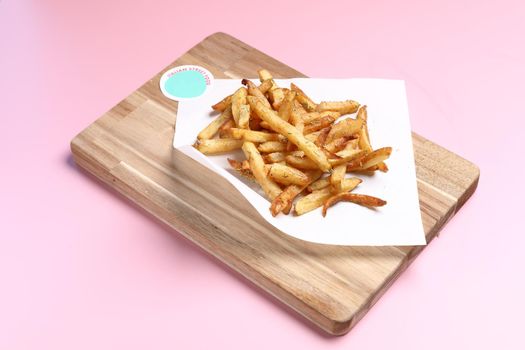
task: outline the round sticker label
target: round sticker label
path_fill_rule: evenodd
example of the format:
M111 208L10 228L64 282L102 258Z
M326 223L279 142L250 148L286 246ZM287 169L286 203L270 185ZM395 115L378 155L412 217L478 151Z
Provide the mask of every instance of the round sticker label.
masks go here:
M214 79L212 74L206 69L200 66L188 65L183 65L168 70L161 76L160 83L160 89L165 96L176 101L181 101L191 99L202 96L211 88Z

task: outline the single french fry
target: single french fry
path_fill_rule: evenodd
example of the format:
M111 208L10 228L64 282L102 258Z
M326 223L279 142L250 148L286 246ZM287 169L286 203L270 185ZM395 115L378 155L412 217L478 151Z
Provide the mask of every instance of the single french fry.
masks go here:
M297 94L297 100L304 108L307 112L311 112L316 111L316 109L317 105L295 84L291 83L290 86L291 90L296 92Z
M258 70L258 75L261 82L265 80L273 79L273 77L271 73L267 70L265 69L262 69Z
M242 140L222 138L223 139L206 139L197 141L194 146L197 149L202 153L207 155L218 154L232 151L238 149L242 147L243 142Z
M324 202L333 195L330 185L326 187L315 191L314 191L298 200L295 206L295 211L296 215L302 215L315 209L323 206ZM345 179L342 183L341 190L345 192L351 191L360 184L362 180L356 177Z
M383 162L382 162L377 165L379 171L380 170L382 172L388 172L388 170L389 170L387 165Z
M360 130L359 131L359 148L363 149L364 150L368 153L373 151L372 147L370 143L367 125L367 107L368 106L364 105L359 108L359 109L357 113L356 119L362 120L362 126Z
M233 118L232 113L231 106L228 106L225 110L206 127L198 134L197 138L201 140L204 139L210 139L214 137L217 133L222 125Z
M253 82L247 79L242 79L241 83L246 86L248 91L248 95L258 98L267 108L271 108L271 107L270 103L266 97L257 87Z
M339 151L335 152L335 154L339 157L344 158L353 154L355 150L360 150L358 142L359 142L359 139L354 139L346 142L347 143L343 146L345 147Z
M263 161L264 159L265 163L275 163L284 162L285 160L285 154L282 152L272 152L274 153L270 153L263 156Z
M271 73L265 69L259 69L258 72L259 80L262 82L266 81L270 81L272 82L272 86L270 89L270 90L276 88L277 88L277 86L273 80L273 77Z
M282 211L285 214L289 214L294 200L309 184L317 180L322 174L322 172L318 170L313 171L309 171L305 173L308 178L308 183L302 186L296 185L292 185L288 186L273 200L271 205L270 210L273 216L275 216Z
M266 107L260 99L248 95L247 99L251 107L254 109L261 119L269 123L273 130L278 132L285 137L303 151L308 158L315 162L322 171L330 171L331 166L323 152L312 142L306 139L300 131L295 127L279 117L276 112Z
M326 141L326 139L331 128L331 126L329 127L327 127L321 130L318 135L314 142L318 147L322 148L324 145Z
M244 153L250 164L250 168L256 180L261 186L263 190L271 201L280 194L282 190L280 188L274 181L267 177L266 172L264 168L265 164L263 160L254 143L250 142L244 142L242 149Z
M267 132L250 130L237 128L231 128L227 131L229 138L240 139L244 139L242 140L258 143L262 143L270 141L284 141L286 140L282 135L274 133L269 133Z
M264 94L270 90L273 86L274 84L273 80L269 79L271 80L266 80L262 81L260 85L258 87L259 91L263 94Z
M320 118L321 114L319 112L315 112L315 111L313 112L308 112L302 115L302 118L305 123L309 123L319 118Z
M312 183L307 187L307 191L310 192L311 192L322 189L326 187L330 186L330 177L327 177L319 179L318 180Z
M212 104L212 109L216 111L223 112L227 107L231 105L231 103L232 95L230 95L224 98L224 99L213 105Z
M347 171L349 172L354 171L367 170L372 167L376 166L385 160L388 159L392 151L392 147L385 147L376 150L372 152L358 158L353 161L349 162L347 166Z
M368 119L367 112L367 106L365 105L360 107L357 113L357 119L363 120L363 125L359 133L359 147L369 152L373 151L371 144L369 135L367 119ZM384 162L382 162L377 165L379 171L385 172L389 171L387 166Z
M337 119L334 115L329 114L322 117L316 119L309 123L305 125L303 133L308 134L312 132L320 130L329 126Z
M283 120L287 121L291 120L290 119L292 108L292 104L295 98L296 94L295 92L291 91L285 95L285 97L278 110L278 114Z
M268 92L268 96L272 106L274 110L279 110L280 107L285 97L284 90L280 88L276 88L274 89L273 89Z
M258 116L253 110L250 106L250 114L249 125L249 129L257 131L260 131L262 128L260 124L262 121Z
M303 186L308 183L308 178L306 174L299 170L289 166L275 163L276 164L272 164L270 170L268 174L271 179L278 183L285 185L291 185L293 184Z
M294 143L289 140L288 139L287 147L287 151L290 152L296 151L299 148ZM301 121L299 121L295 126L295 127L300 134L304 136L303 129L304 131L304 123ZM314 142L312 141L311 141L305 136L305 139L310 141L311 142Z
M259 124L261 127L262 128L267 129L265 130L270 130L271 132L271 128L270 125L266 122L261 120Z
M330 142L338 138L343 137L349 137L359 132L363 124L363 119L357 119L347 118L333 125L327 138L327 142Z
M235 127L235 122L232 118L223 124L219 129L219 137L222 138L228 138L229 129L230 129L233 127Z
M302 105L296 100L294 99L291 103L290 117L289 121L292 125L296 125L300 123L304 123L303 118L303 116L307 113L304 109Z
M342 115L355 113L359 107L359 103L355 101L351 100L344 101L328 102L324 101L318 104L316 109L318 112L329 111L334 111L339 113Z
M285 158L286 163L298 169L311 170L315 170L319 168L317 164L315 162L308 158L304 157L300 157L291 155L287 155Z
M341 191L347 191L345 192L351 191L357 187L362 181L362 180L356 177L350 177L352 178L347 178L343 179L341 187Z
M324 149L331 153L336 153L342 150L345 146L349 139L348 137L341 137L329 142L325 139Z
M277 141L270 141L262 143L258 146L258 150L262 153L283 152L286 150L286 143L281 142Z
M330 183L332 191L332 192L337 193L341 191L342 187L342 182L345 176L346 172L346 164L341 164L334 167L330 176Z
M250 113L250 106L248 105L241 105L239 111L239 118L238 122L239 128L245 129L249 129Z
M368 207L375 207L384 206L387 202L379 198L371 196L360 194L350 193L346 192L344 193L339 193L331 197L324 202L322 214L325 218L327 211L327 209L340 201L348 201L360 205Z
M352 162L354 160L358 159L364 155L366 154L366 152L362 150L353 150L353 153L349 153L346 157L342 158L334 158L328 159L333 168L334 167L341 165L346 165L346 163ZM346 170L346 166L345 167Z
M231 100L232 102L232 112L234 121L237 126L239 125L239 122L241 110L241 106L246 104L247 91L245 87L241 87L234 93Z

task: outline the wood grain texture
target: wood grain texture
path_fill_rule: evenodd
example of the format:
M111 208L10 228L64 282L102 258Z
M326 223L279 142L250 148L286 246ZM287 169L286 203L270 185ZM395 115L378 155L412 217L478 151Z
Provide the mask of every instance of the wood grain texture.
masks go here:
M258 68L265 67L280 78L300 77L304 75L224 33L217 33L208 37L162 71L88 127L72 140L71 148L77 164L103 181L268 292L329 333L339 335L348 332L363 316L424 247L345 247L321 245L301 241L283 234L266 222L228 182L178 151L171 148L176 116L177 103L164 97L158 87L161 74L171 67L184 64L195 64L205 67L218 78L254 77ZM473 164L414 133L413 138L422 220L429 243L476 189L479 176L479 169Z

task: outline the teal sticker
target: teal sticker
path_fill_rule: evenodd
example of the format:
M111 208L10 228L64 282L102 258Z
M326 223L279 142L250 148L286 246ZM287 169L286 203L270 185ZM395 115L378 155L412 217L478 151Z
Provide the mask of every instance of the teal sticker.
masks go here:
M203 68L198 66L193 66L187 65L173 68L164 73L160 80L160 88L164 95L169 98L178 101L190 99L204 95L208 89L212 86L213 81L213 77L210 72Z

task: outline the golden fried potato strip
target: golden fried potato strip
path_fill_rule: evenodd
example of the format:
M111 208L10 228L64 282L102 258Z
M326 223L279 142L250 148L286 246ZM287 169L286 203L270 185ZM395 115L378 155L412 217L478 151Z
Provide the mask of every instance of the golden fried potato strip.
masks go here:
M230 105L216 118L206 127L198 134L197 138L201 140L206 139L210 139L214 137L222 126L227 122L233 118L231 107Z
M364 206L371 207L377 207L386 205L387 202L379 198L367 195L350 193L339 193L332 196L324 202L322 214L325 218L327 211L327 209L340 201L347 201Z
M253 142L244 142L242 149L250 165L250 168L256 180L259 184L270 200L272 200L280 194L282 190L276 183L267 176L265 169L265 165L264 161L261 156Z
M318 190L316 190L298 200L295 205L295 211L296 215L302 215L315 209L323 206L324 202L334 194L329 186ZM358 178L348 178L343 181L341 190L346 192L351 191L360 184L362 180Z
M322 102L318 104L316 110L319 112L328 111L332 111L340 113L342 115L347 114L351 114L356 112L360 106L358 102L351 100L345 100L347 101L327 102Z
M200 140L195 143L194 147L204 154L208 155L219 154L229 152L241 148L243 144L242 140L233 139L229 138L224 138L220 139L210 139Z

